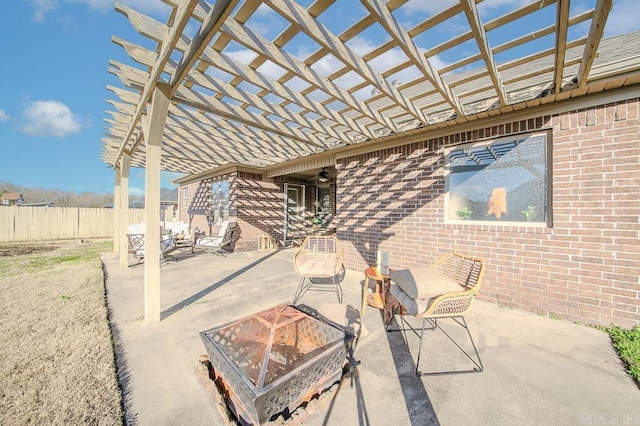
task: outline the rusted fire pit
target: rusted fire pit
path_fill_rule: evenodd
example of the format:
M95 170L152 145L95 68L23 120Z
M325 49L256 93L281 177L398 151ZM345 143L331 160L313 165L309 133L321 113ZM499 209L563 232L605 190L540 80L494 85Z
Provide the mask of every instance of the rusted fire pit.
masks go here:
M227 324L204 331L200 335L214 370L221 380L227 405L241 424L262 424L284 412L293 410L340 379L347 358L348 348L354 336L306 306L280 305Z

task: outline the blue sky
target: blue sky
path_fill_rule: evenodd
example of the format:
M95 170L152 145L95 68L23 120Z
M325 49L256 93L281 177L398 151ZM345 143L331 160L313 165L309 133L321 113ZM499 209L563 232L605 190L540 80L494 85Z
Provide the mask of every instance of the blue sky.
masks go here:
M105 110L113 108L104 101L114 96L106 89L107 84L121 87L116 78L107 72L109 58L123 58L122 49L110 41L113 34L128 37L132 31L126 18L114 11L114 0L10 0L3 4L3 23L0 27L0 43L3 60L0 69L0 145L3 159L7 159L0 168L0 182L9 182L19 185L76 191L113 192L114 173L100 157ZM130 178L130 193L141 194L144 188L144 169L132 168ZM151 11L155 5L162 6L157 0L142 2L125 2L140 10ZM176 174L167 174L163 179L162 186L171 187L169 181Z
M107 72L109 58L113 58L129 64L121 48L111 42L112 35L136 42L141 38L134 34L126 18L114 11L114 0L7 0L3 5L3 23L0 27L0 51L3 59L0 68L0 145L3 161L0 167L0 182L9 182L20 185L74 191L113 192L114 173L100 158L101 143L106 109L113 109L104 100L114 97L106 88L107 84L122 87L116 78ZM617 0L605 31L605 37L640 29L636 11L639 0ZM441 10L450 0L412 0L403 7L400 17L409 27L412 21ZM342 9L338 0L324 23L337 33L361 17L364 8ZM486 0L482 5L483 20L503 14L506 10L530 2L519 0ZM122 0L123 3L164 21L166 6L159 0ZM280 30L267 13L256 14L250 24L255 31L263 33ZM373 31L353 41L351 47L362 53L380 42ZM130 193L141 194L144 189L144 169L131 169ZM573 0L572 9L592 7L594 0ZM504 34L489 35L496 37L510 37L509 31L531 31L524 28L507 28ZM177 174L163 174L163 186L168 187ZM447 39L461 30L451 27L449 34L428 35ZM436 60L437 65L455 60L444 55ZM240 49L235 56L240 59L244 54ZM299 55L304 55L304 46L300 46ZM330 68L331 63L317 65ZM299 0L306 6L310 1ZM588 31L586 27L577 31Z

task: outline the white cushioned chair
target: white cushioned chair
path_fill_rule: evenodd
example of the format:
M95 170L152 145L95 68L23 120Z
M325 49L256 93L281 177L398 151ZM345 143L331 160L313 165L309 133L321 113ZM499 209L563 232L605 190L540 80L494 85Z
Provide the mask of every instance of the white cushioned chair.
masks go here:
M222 256L232 251L231 247L235 237L235 233L237 232L237 223L234 221L223 221L221 225L217 236L207 236L203 234L194 233L194 245L195 247L203 250L203 252L207 252Z
M401 323L407 326L420 337L420 341L416 363L416 375L455 373L464 371L453 371L434 373L424 373L420 371L419 366L425 329L433 329L440 328L437 321L443 318L451 318L458 324L465 328L474 350L477 359L472 358L467 352L454 342L475 365L474 369L463 372L482 371L483 366L476 347L464 318L481 286L485 266L481 260L453 253L449 253L438 260L430 267L406 269L402 270L390 270L389 275L391 283L389 292L399 302L393 314L400 314ZM406 321L403 315L410 315L422 319L422 325L419 332ZM388 331L396 331L389 328L390 324L386 324ZM453 339L445 332L449 339Z

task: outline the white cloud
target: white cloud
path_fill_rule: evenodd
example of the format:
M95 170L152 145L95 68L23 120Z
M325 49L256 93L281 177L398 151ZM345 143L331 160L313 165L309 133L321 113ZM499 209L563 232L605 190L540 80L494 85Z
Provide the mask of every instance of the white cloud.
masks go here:
M248 49L241 49L241 50L226 52L227 55L233 59L243 64L247 65L256 58L256 53Z
M138 11L148 13L158 13L164 15L168 13L172 8L160 0L121 0L122 3L127 5ZM92 1L110 1L113 9L114 0L82 0L87 2Z
M254 32L268 38L273 38L270 36L280 32L288 22L284 22L271 8L264 3L261 3L253 14L251 19L247 22L247 26Z
M33 20L36 22L43 22L46 14L57 7L58 3L58 0L31 0L30 5L34 9L34 13Z
M50 136L63 137L67 135L79 132L84 127L80 116L75 114L63 103L56 101L34 101L29 103L23 112L24 123L20 128L26 133L41 136Z
M28 0L34 12L33 19L36 22L44 22L46 15L65 4L86 4L92 10L100 12L105 12L114 10L115 0ZM161 16L165 16L170 12L171 7L159 0L121 0L122 3L144 13Z
M103 11L113 10L115 4L114 0L61 0L71 3L76 3L87 4L92 10Z
M409 0L404 6L408 11L419 12L426 12L432 14L440 12L450 7L456 0L435 1L415 0Z
M107 11L113 9L114 5L114 0L29 0L30 4L34 11L33 20L36 22L43 22L47 14L60 7L61 3L83 3L88 5L92 10L103 11Z
M485 0L477 6L480 14L486 13L487 11L499 9L505 6L511 6L510 9L515 8L519 8L528 4L532 2L529 0Z
M145 193L144 189L137 187L129 187L128 191L130 195L137 196L141 196L145 195Z
M335 56L331 54L327 54L311 65L311 68L315 71L324 76L327 76L333 73L339 69L343 67L342 62L338 60Z
M640 20L638 19L637 10L638 4L637 0L616 0L605 27L605 36L608 37L635 31L640 30Z
M2 122L9 121L10 117L5 111L0 109L0 122Z

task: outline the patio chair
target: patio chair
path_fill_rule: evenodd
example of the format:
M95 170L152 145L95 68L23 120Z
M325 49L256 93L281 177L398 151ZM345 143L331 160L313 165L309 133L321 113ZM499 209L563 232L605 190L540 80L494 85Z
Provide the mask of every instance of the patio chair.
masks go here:
M481 260L456 254L450 253L437 260L431 267L400 270L390 270L389 275L391 283L389 290L391 295L397 300L397 305L394 311L394 315L399 315L401 323L409 327L420 339L415 371L417 376L426 375L471 372L483 372L483 365L464 317L471 307L474 299L480 288L484 272L484 265ZM439 329L476 365L472 370L425 373L420 371L419 365L425 329L435 330ZM450 318L465 329L477 358L473 358L438 325L438 319ZM404 315L410 315L422 319L422 325L419 332L406 321ZM402 331L408 329L390 330L387 323L387 331Z
M233 221L223 221L217 236L207 236L203 234L199 234L195 233L195 247L198 248L203 249L203 252L211 253L222 256L232 251L231 246L234 240L237 229L237 223Z
M295 269L301 276L301 280L294 296L293 304L296 304L299 299L309 290L327 291L335 290L337 294L339 303L341 303L343 294L340 283L340 273L343 269L343 252L339 240L333 235L331 236L309 236L304 239L300 247L294 256L293 260Z
M131 267L135 267L141 263L145 256L145 234L127 234L128 242L128 253L132 255L136 259L136 263L128 266ZM176 260L173 256L167 253L175 248L174 239L170 237L160 241L160 264L166 263L169 258Z

